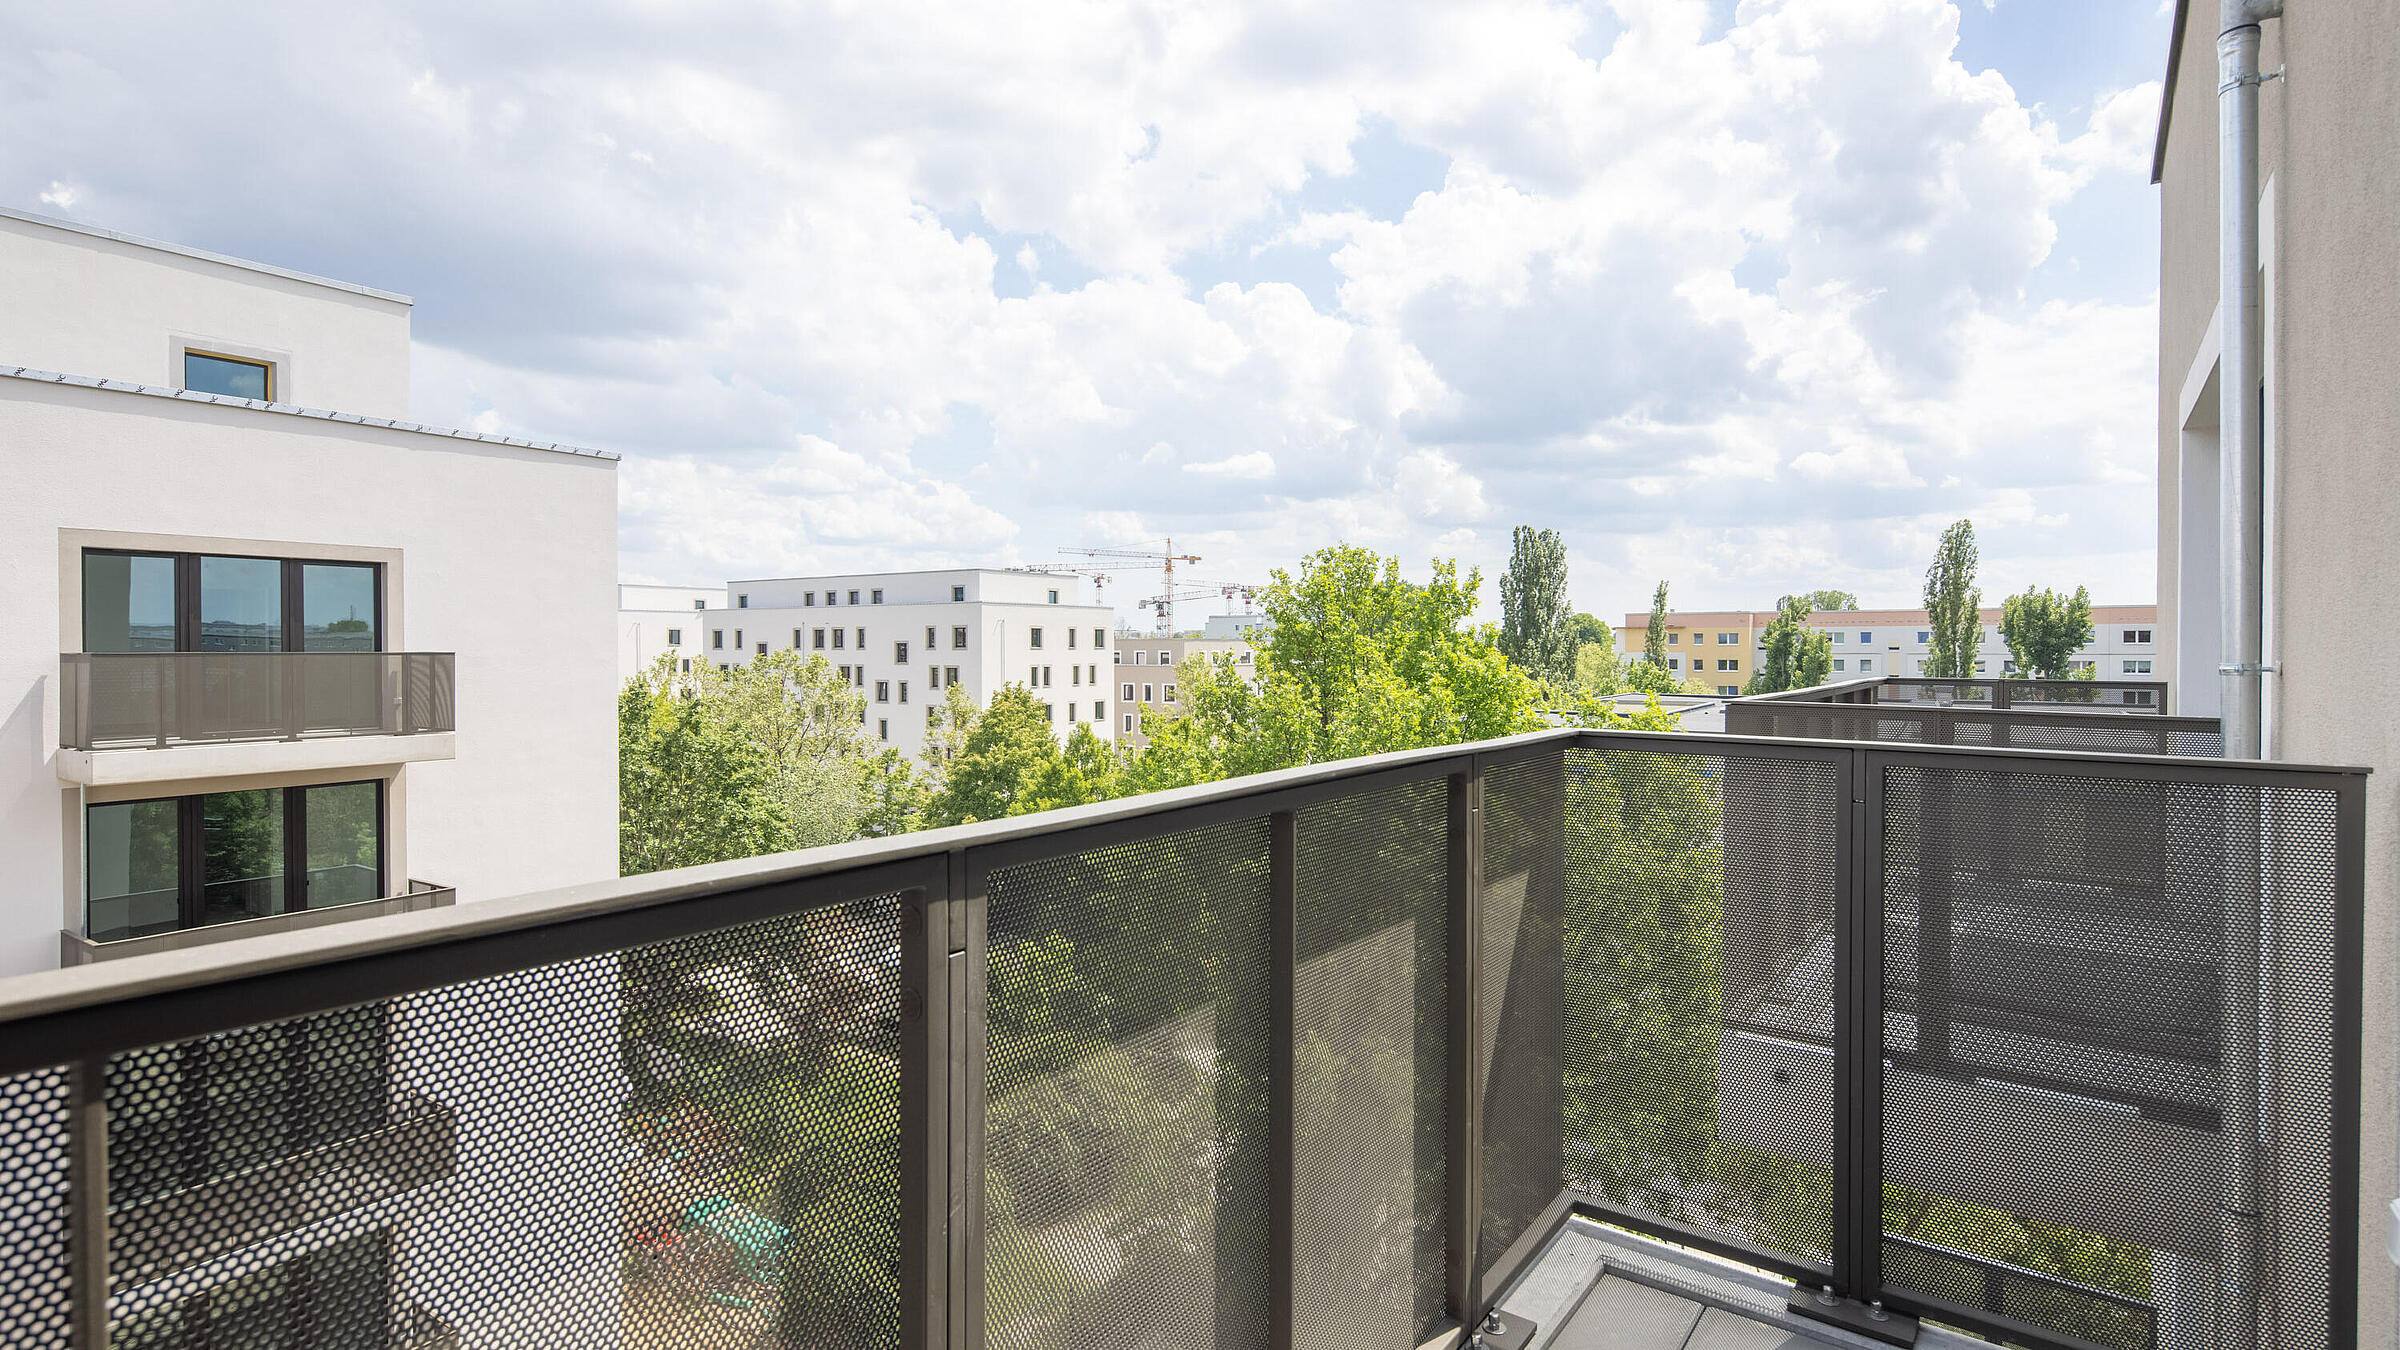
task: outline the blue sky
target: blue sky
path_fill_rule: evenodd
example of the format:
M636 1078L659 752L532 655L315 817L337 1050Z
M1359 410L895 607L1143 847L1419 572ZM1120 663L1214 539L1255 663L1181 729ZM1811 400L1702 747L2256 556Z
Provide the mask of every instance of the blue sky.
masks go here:
M266 4L237 31L171 0L124 3L106 25L66 7L0 0L13 40L0 54L0 202L413 293L417 417L620 450L623 573L656 580L1056 559L1057 548L1175 537L1208 576L1252 580L1333 539L1498 569L1516 523L1565 533L1577 603L1604 614L1639 606L1662 577L1681 608L1768 604L1783 591L1833 585L1908 604L1939 529L1961 515L1978 522L1987 591L2085 583L2109 602L2152 598L2155 201L2145 170L2170 17L2155 0L1440 0L1141 0L873 6L595 0L564 25L549 11L489 3Z

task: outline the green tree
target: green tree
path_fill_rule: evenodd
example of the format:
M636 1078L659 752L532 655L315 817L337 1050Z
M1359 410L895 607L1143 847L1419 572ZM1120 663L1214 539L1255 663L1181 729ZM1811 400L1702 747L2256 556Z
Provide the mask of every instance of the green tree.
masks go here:
M629 682L620 693L620 870L627 875L759 855L791 847L791 823L775 792L775 765L765 749L741 735L697 699L638 678Z
M1557 532L1520 525L1513 532L1511 562L1501 578L1502 622L1499 644L1501 651L1535 679L1554 684L1565 684L1574 674L1573 617L1566 598L1567 567L1565 546Z
M1588 612L1578 612L1572 615L1568 623L1569 650L1579 656L1582 647L1596 643L1605 643L1613 650L1615 643L1614 633L1607 624Z
M1666 625L1668 582L1661 580L1656 587L1645 636L1644 657L1648 663L1662 670L1666 668Z
M1766 630L1762 656L1745 690L1753 694L1775 693L1824 683L1831 670L1830 639L1825 632L1807 626L1812 607L1808 596L1785 596L1776 617Z
M1924 673L1930 678L1959 679L1971 676L1981 635L1980 591L1975 582L1977 551L1971 521L1962 519L1945 530L1925 579L1924 598L1931 635Z
M1577 690L1588 695L1605 696L1616 694L1625 688L1626 681L1623 663L1616 650L1613 632L1601 626L1597 636L1581 643L1577 649L1573 684Z
M2067 679L2073 654L2091 640L2095 632L2087 588L2079 586L2070 597L2045 589L2037 591L2030 585L2024 594L2005 597L2000 631L2021 673L2034 678Z
M1797 598L1805 602L1809 610L1816 611L1852 611L1862 608L1856 593L1835 589L1821 589L1804 593L1796 597L1785 597L1777 602L1780 609L1784 600Z
M940 786L931 795L924 814L928 825L943 826L999 819L1031 810L1035 786L1049 779L1048 770L1061 756L1048 711L1023 685L1004 686L974 717L954 758L948 761Z

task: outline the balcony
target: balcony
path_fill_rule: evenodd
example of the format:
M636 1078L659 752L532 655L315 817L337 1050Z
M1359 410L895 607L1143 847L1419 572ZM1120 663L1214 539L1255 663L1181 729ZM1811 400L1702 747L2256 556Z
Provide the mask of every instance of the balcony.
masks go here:
M386 897L105 942L94 941L72 930L61 930L61 966L67 967L158 952L184 950L199 946L377 916L454 905L455 888L412 879L401 893ZM373 869L353 867L312 871L311 878L346 872L362 877L359 889L366 890L375 885Z
M235 1262L262 1243L242 1206L188 1207L166 1220L96 1201L93 1178L158 1167L194 1142L116 1132L92 1067L356 1006L390 1010L392 1085L455 1113L455 1176L377 1202L393 1239L390 1293L472 1344L1414 1350L1506 1312L1497 1346L1596 1323L1639 1350L1760 1323L1955 1345L1963 1332L2058 1350L2349 1346L2357 1302L2364 773L2131 753L1571 730L1309 768L1072 810L338 926L13 981L0 996L0 1228L21 1235L0 1318L26 1344L95 1337L146 1273L120 1255L171 1243ZM261 1173L253 1206L306 1180Z
M2223 752L2219 719L2166 715L2168 686L2163 682L2055 680L1935 680L1869 676L1775 694L1738 698L1726 704L1726 731L1744 735L2215 757Z
M455 657L452 653L314 652L65 653L60 659L60 778L89 785L159 781L221 774L354 767L450 758L453 754Z

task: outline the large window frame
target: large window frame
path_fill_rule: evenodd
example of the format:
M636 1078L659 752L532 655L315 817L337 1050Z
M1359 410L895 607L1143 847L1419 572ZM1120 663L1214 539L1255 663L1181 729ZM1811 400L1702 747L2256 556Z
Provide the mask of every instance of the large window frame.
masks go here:
M111 938L95 937L92 922L92 818L94 810L172 802L177 810L177 925L159 932L178 932L215 927L241 919L208 920L207 834L204 822L206 799L219 793L194 794L87 803L84 811L83 834L84 858L82 936L93 942L129 940L155 934L130 933ZM256 789L281 792L281 907L275 914L307 912L310 871L307 802L311 790L373 785L376 853L374 886L370 895L314 908L329 909L385 898L391 894L388 780L378 778L335 782L293 784Z
M306 652L306 569L312 566L362 569L369 572L373 606L371 652L389 651L385 567L380 561L253 554L219 550L185 552L134 548L88 547L81 551L77 583L81 593L79 635L84 650L91 650L91 601L89 560L100 557L165 559L174 565L174 649L178 654L201 652L204 560L218 558L272 562L279 565L279 616L282 652Z

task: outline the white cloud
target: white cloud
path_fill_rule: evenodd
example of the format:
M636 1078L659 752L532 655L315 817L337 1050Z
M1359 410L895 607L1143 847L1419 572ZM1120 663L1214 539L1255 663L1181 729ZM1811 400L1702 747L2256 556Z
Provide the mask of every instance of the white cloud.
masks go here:
M1407 554L1459 548L1492 571L1516 520L1566 529L1584 591L1636 597L1663 574L1693 603L1763 603L1798 585L1843 584L1904 599L1939 524L1973 513L1994 575L2058 557L2118 599L2147 591L2152 321L2147 307L2026 298L2058 236L2057 209L2091 183L2144 173L2158 86L2096 91L2075 131L1953 59L1958 17L1949 0L1747 0L1724 28L1707 0L1614 0L1605 51L1584 8L1561 0L1233 0L1205 7L968 4L750 7L603 0L569 31L503 6L285 3L234 32L167 9L97 32L70 7L17 5L0 63L0 200L33 198L88 220L416 293L418 416L622 449L626 570L664 577L1053 557L1058 545L1204 539L1208 574L1251 578L1337 537ZM1388 182L1366 147L1388 141L1421 157L1423 181ZM284 129L263 155L248 128Z

